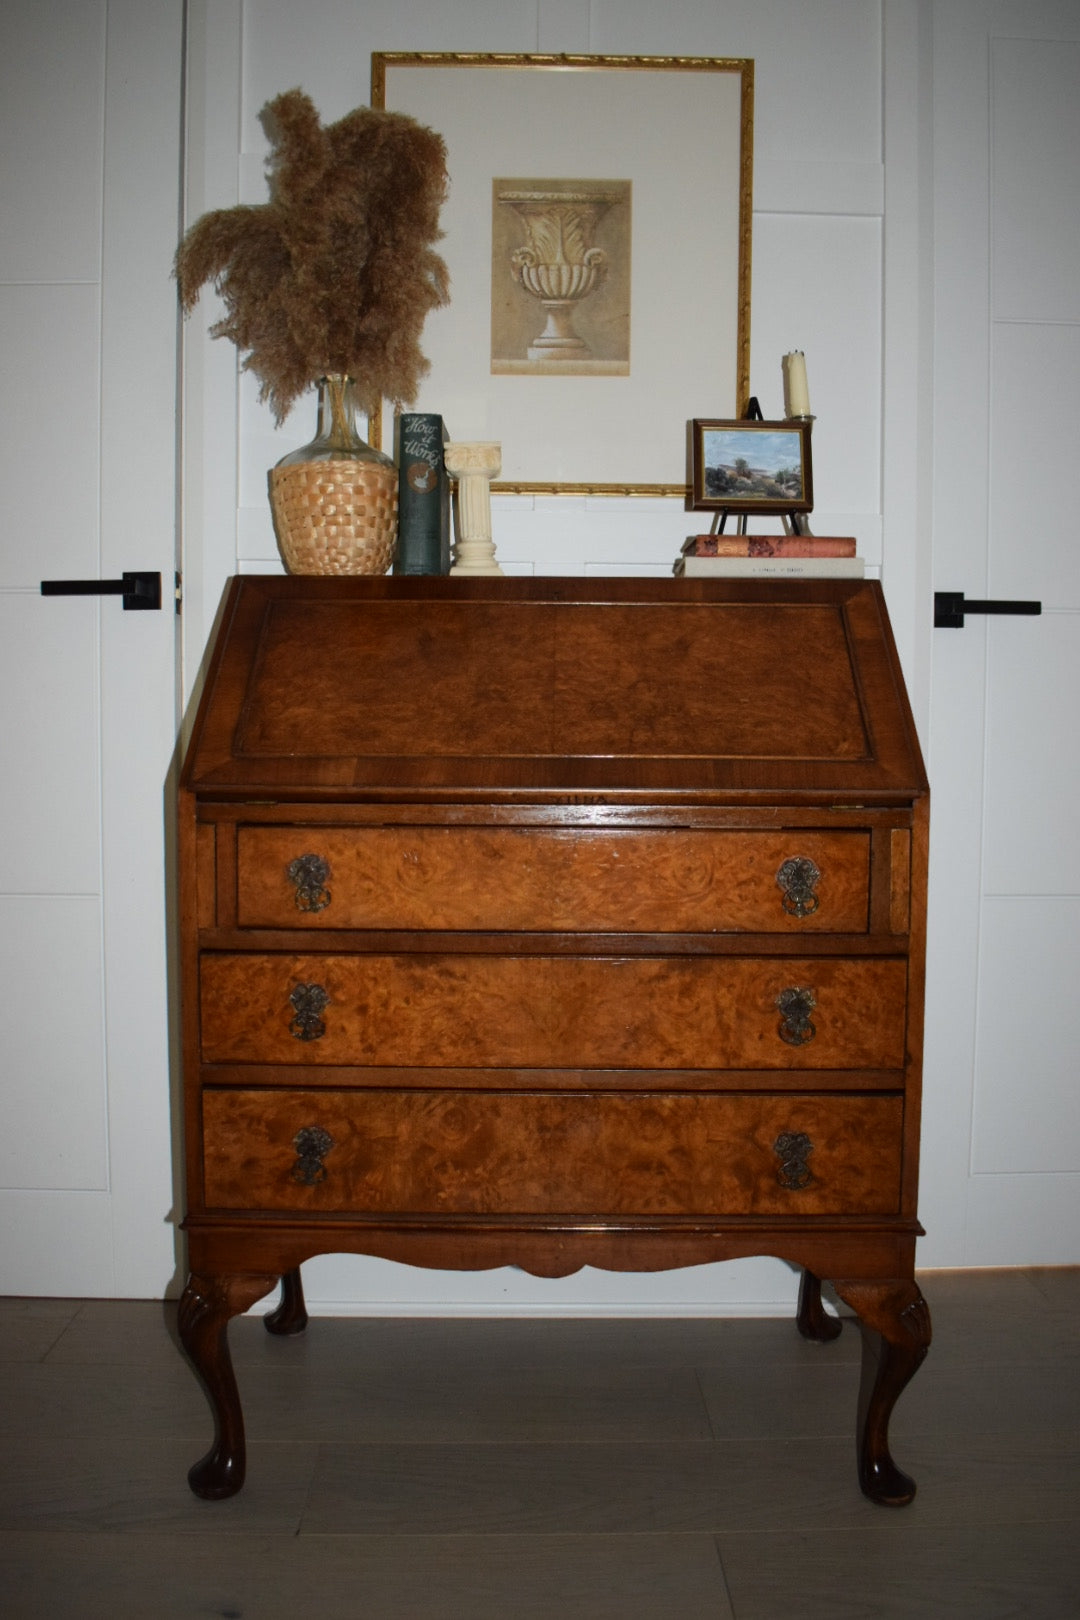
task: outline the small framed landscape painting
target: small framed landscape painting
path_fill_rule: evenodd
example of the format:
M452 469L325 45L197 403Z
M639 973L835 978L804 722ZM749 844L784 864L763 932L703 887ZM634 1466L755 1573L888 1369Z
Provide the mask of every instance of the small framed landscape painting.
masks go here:
M724 511L735 514L804 513L813 510L810 423L792 420L766 421L692 419L690 441L690 509Z

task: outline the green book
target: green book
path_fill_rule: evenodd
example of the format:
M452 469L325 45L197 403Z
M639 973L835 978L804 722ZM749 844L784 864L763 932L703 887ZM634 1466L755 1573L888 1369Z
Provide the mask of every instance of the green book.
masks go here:
M443 447L449 436L441 415L425 413L402 413L397 417L395 427L396 457L399 473L398 543L393 572L399 575L448 574L450 569L450 487L445 465Z

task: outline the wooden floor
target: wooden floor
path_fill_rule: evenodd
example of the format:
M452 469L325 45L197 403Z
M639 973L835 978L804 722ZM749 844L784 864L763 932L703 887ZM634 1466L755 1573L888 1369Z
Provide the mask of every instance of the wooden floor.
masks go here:
M249 1620L674 1620L1025 1616L1061 1620L1080 1615L1080 1269L926 1274L920 1279L934 1317L934 1346L893 1417L893 1454L919 1481L916 1503L901 1511L871 1507L856 1489L852 1441L860 1336L851 1322L833 1345L807 1345L785 1320L313 1320L303 1339L275 1340L249 1317L230 1329L249 1436L249 1482L237 1499L209 1505L189 1495L185 1469L210 1443L209 1409L175 1338L174 1307L151 1303L1 1299L0 1611L7 1619L148 1620L213 1616Z

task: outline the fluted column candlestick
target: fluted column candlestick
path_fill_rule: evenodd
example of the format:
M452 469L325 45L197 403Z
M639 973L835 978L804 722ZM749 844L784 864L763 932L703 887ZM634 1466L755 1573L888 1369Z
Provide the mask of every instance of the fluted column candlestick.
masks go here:
M451 574L501 575L503 571L496 561L491 525L490 482L501 472L501 444L487 442L450 442L444 446L445 465L449 474L458 481L455 505L456 527L456 544Z

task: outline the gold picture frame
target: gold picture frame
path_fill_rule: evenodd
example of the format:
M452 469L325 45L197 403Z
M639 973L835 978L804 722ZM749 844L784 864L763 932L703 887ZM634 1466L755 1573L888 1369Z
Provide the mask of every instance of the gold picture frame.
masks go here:
M440 248L451 272L451 304L428 315L421 346L432 365L413 408L443 415L451 437L500 441L504 468L494 493L686 497L685 422L726 408L735 419L748 408L749 382L754 63L744 58L378 52L372 55L371 106L405 112L440 132L447 141L450 181ZM387 403L368 425L373 444L392 443L392 410ZM577 239L546 265L540 243L555 227ZM524 306L535 306L534 333L522 339ZM603 276L590 276L586 263L603 267Z

